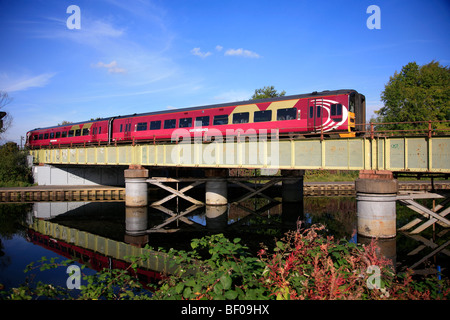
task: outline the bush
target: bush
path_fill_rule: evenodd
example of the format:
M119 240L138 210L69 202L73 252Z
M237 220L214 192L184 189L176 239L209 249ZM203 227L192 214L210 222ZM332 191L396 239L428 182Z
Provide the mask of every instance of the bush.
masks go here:
M10 142L0 147L0 186L25 186L31 184L31 171L27 164L26 153L19 150L17 144Z
M194 300L285 300L289 299L312 300L333 300L337 299L354 300L429 300L448 299L450 291L450 283L448 279L438 280L436 276L420 279L413 279L411 272L396 274L391 267L390 262L378 254L376 242L364 245L334 240L332 236L320 235L325 227L317 225L308 229L292 231L285 234L284 238L278 241L273 249L263 248L255 255L250 254L247 247L241 244L239 239L229 240L221 234L196 239L191 242L193 250L188 252L184 251L170 250L169 256L178 269L174 274L166 275L154 289L151 299ZM79 295L75 297L64 288L54 288L50 285L39 283L35 288L28 284L0 294L3 299L37 299L43 297L65 299L150 299L149 293L131 271L137 266L137 261L147 259L145 255L134 258L128 270L104 270L83 279L88 282L87 286L82 285ZM57 264L53 261L47 264L43 258L41 270L62 266L67 266L69 262ZM28 269L37 268L31 265Z
M155 299L283 299L320 300L343 299L356 300L401 299L448 299L450 285L448 280L440 281L435 277L421 281L412 280L411 272L395 274L389 261L377 254L377 247L375 242L365 246L345 241L335 241L333 237L319 235L324 226L314 226L309 229L288 232L283 240L277 241L274 249L270 251L266 248L261 249L256 257L250 256L237 238L232 243L222 235L215 235L192 242L194 251L190 253L177 254L171 253L177 258L176 263L181 266L180 272L167 278L155 293ZM207 260L198 249L209 254Z

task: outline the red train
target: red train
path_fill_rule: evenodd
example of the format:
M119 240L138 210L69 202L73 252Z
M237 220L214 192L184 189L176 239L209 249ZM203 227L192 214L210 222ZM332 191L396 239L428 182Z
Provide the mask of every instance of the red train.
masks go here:
M280 136L290 136L315 134L338 135L342 137L349 137L354 136L356 131L362 131L365 120L365 96L354 90L335 90L288 96L267 99L255 100L155 112L114 117L32 130L27 133L27 147L32 148L43 148L52 146L127 143L137 143L145 141L166 141L170 138L173 142L175 137L188 135L192 137L201 135L207 137L213 135L233 135L265 132L269 133L275 129Z

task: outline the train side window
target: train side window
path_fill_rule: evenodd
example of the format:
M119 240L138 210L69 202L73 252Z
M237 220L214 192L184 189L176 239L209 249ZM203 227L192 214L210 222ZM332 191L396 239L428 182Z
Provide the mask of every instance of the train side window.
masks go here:
M277 121L284 120L296 120L297 110L296 108L286 108L284 109L278 109L277 112Z
M150 124L150 130L157 130L161 129L161 121L159 120L155 121L151 121Z
M97 128L93 128L93 135L96 135L97 133Z
M192 127L192 118L181 118L179 121L179 127L182 128Z
M176 119L167 119L169 120L164 120L164 129L171 129L176 127Z
M309 113L309 118L313 118L314 116L313 106L310 106Z
M254 122L260 122L271 121L272 115L272 110L266 110L262 111L255 111L254 114Z
M316 107L317 113L317 118L320 118L321 116L321 107L319 106Z
M75 136L81 136L81 129L76 129L75 132Z
M51 132L50 135L50 139L54 139L54 132Z
M43 138L43 134L39 134L39 140L42 140Z
M195 122L195 126L197 127L201 126L203 127L205 126L209 126L210 121L209 116L202 116L200 117L196 117Z
M331 104L331 116L337 116L342 115L342 104Z
M62 137L61 136L61 132L56 132L56 133L55 137L58 138Z
M224 125L228 124L228 115L216 115L215 117L214 115L213 124L216 125Z
M45 133L44 135L44 139L48 139L49 137L49 133Z
M136 129L136 131L146 131L147 129L147 122L141 122L143 123L138 123Z
M73 137L74 135L74 130L69 130L68 135L68 137Z
M85 128L82 130L82 135L84 136L89 135L89 129Z
M33 139L31 140L38 140L39 139L38 135L33 135Z
M237 113L233 114L233 124L246 123L250 122L249 121L249 114L248 112L244 112L242 113Z
M98 134L102 134L101 133L102 129L101 131L102 127L99 127L98 130Z
M67 136L67 131L63 131L61 135L62 138L66 138Z

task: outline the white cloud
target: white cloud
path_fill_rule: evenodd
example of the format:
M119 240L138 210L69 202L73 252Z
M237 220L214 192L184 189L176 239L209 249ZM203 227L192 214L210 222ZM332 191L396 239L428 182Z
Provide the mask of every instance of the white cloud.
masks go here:
M221 50L222 52L223 47L224 46L218 45L216 46L216 50L220 52Z
M209 52L202 52L201 53L200 48L195 48L191 50L191 53L194 55L198 56L202 58L205 58L211 55L213 53Z
M0 78L0 89L5 91L9 93L19 91L23 91L35 87L44 87L49 83L51 78L56 74L54 73L45 73L35 76L23 76L17 79L11 79L7 74L2 74Z
M249 50L245 50L245 49L240 48L238 49L228 49L225 53L226 56L241 56L251 58L260 58L260 55L256 53Z
M117 62L115 60L107 64L106 64L102 62L101 61L94 65L96 67L102 68L106 68L108 71L108 73L126 73L127 70L123 68L121 68L117 66Z

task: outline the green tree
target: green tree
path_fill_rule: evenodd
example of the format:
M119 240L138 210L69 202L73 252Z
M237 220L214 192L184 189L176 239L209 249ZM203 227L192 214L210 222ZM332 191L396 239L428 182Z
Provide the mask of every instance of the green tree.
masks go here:
M261 99L271 98L284 96L287 93L283 90L282 92L278 93L277 90L275 90L274 86L264 86L264 88L256 89L254 94L253 94L251 98L252 100Z
M450 119L450 69L446 66L441 66L437 61L433 61L420 67L416 62L411 62L404 66L399 73L395 72L386 85L384 90L381 94L381 99L384 103L384 107L374 113L378 116L374 119L374 122L383 124L378 126L379 129L388 130L406 130L422 128L428 128L427 124L400 123L402 122L439 121ZM444 129L450 127L450 121L432 125L434 129Z
M26 160L26 152L20 151L16 143L8 142L0 147L0 186L26 185L31 182L31 172L30 168L28 168Z

